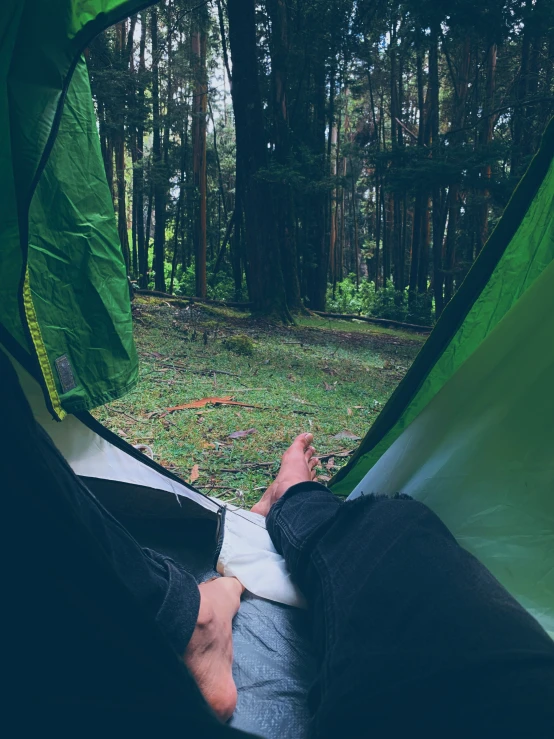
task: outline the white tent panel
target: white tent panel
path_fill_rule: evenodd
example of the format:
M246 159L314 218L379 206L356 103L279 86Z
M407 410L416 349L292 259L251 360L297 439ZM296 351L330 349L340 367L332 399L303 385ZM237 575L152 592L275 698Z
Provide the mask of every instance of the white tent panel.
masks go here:
M55 421L47 409L41 386L9 355L16 369L20 382L37 420L50 436L57 447L76 474L80 476L133 484L168 492L188 498L209 511L217 512L219 506L214 501L167 477L121 450L90 429L75 416L69 415L61 422Z
M220 511L224 504L207 497L168 477L110 443L74 416L69 415L61 423L53 420L46 406L41 388L37 382L8 354L17 372L22 386L36 419L44 428L75 473L82 477L125 483L162 492L171 493L181 499L185 498L214 515ZM227 507L221 550L217 565L220 574L237 577L250 592L260 597L296 607L305 607L303 596L292 582L283 558L276 552L265 526L265 519L260 515L231 506Z

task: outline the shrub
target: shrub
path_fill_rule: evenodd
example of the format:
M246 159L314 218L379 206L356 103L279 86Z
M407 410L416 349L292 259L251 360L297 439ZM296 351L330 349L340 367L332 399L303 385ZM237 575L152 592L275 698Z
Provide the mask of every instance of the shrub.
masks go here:
M327 311L332 312L363 315L423 325L432 325L433 302L430 294L416 294L410 301L408 290L399 291L394 288L392 281L387 281L386 287L376 290L373 282L363 280L356 290L355 274L350 274L347 278L337 284L333 292L332 285L328 286L327 295Z

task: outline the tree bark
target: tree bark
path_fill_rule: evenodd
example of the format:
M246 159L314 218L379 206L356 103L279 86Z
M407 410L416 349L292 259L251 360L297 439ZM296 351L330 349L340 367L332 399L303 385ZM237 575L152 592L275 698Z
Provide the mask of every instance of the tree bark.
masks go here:
M165 293L164 258L165 240L166 204L165 186L165 169L162 157L160 104L159 79L158 17L157 6L153 6L151 13L152 67L152 99L153 121L153 138L152 151L153 165L152 169L153 187L154 213L155 222L154 227L154 247L153 266L155 273L155 289Z
M146 64L145 60L146 40L147 14L145 10L141 15L141 32L139 50L139 60L137 84L137 101L139 120L136 133L136 156L133 180L133 198L136 222L136 230L138 261L138 280L140 288L148 288L148 264L147 243L145 237L144 214L144 132L145 110L145 84Z
M116 168L118 233L128 276L131 271L127 213L125 171L125 121L126 101L123 95L118 108L115 124L115 141L114 145ZM127 44L127 21L122 21L116 25L116 46L115 51L120 71L126 73L129 69L132 51L132 42ZM129 35L132 40L136 21L136 16L131 19Z
M496 71L497 49L496 44L490 44L487 54L486 73L486 85L485 102L483 108L483 121L479 143L481 149L487 150L492 141L496 116L493 114L496 83ZM478 230L476 242L478 254L488 238L489 189L486 183L490 182L492 174L491 164L487 163L482 169L481 176L485 184L482 190L479 211Z
M277 238L281 253L281 261L288 308L293 311L300 310L302 306L298 273L298 259L294 233L293 199L290 185L287 180L285 170L290 164L291 151L288 112L288 60L289 50L288 27L288 12L286 0L267 0L266 5L271 23L270 45L271 67L271 90L273 102L272 108L275 149L275 160L282 169L283 175L274 183Z
M449 302L453 295L457 270L457 251L460 211L462 201L460 183L456 181L450 184L448 195L448 222L445 247L444 284L444 291L445 305ZM452 146L462 144L464 135L463 128L465 118L471 58L471 37L466 36L462 45L460 62L458 66L458 74L455 82L452 120L450 142Z
M192 35L192 51L194 86L193 91L192 114L193 179L196 192L193 235L194 241L196 295L206 298L207 290L207 282L206 265L207 255L206 232L207 228L206 211L206 144L207 84L206 49L207 44L206 23L205 12L199 19Z
M236 131L237 191L244 209L246 231L245 236L246 275L249 294L255 310L267 313L275 313L285 320L291 320L287 304L279 247L276 242L274 205L272 188L267 178L268 152L258 74L255 5L255 0L228 0L227 6L229 23L229 43L232 61L232 96Z
M435 184L432 189L433 260L433 289L435 301L435 313L436 319L440 316L444 307L443 243L444 225L441 185ZM434 156L438 155L440 145L439 136L439 85L438 62L438 48L439 26L432 26L429 53L429 122L430 140Z

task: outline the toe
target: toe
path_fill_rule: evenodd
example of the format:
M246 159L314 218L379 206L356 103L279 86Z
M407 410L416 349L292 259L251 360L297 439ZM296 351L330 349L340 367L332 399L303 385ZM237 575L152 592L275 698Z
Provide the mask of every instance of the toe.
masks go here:
M305 451L310 445L313 440L313 435L310 433L304 433L297 436L293 442L292 447L300 446Z
M310 446L305 450L304 456L307 462L312 458L315 451L314 447Z

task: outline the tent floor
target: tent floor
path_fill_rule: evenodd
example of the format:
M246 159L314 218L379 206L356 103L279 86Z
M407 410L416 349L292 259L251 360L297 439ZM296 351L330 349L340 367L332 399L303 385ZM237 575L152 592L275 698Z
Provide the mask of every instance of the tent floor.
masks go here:
M308 690L315 677L315 659L310 643L310 633L307 612L277 604L246 593L233 625L234 655L234 676L238 690L238 705L230 724L269 739L303 739L307 734L309 719L307 703ZM215 537L215 523L209 520L137 518L119 515L119 519L142 545L158 550L179 562L200 581L214 575Z

